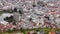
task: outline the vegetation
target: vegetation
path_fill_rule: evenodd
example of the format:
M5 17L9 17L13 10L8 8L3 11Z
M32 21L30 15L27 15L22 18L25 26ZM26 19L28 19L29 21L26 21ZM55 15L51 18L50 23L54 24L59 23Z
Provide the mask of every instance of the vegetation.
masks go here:
M7 17L3 19L8 22L12 22L14 20L13 17L14 16L9 16L11 17Z
M14 8L14 12L17 12L17 8Z
M36 29L38 28L30 29L26 29L20 28L20 30L12 30L14 31L9 30L6 32L3 33L6 34L11 34L9 33L13 34L14 32L14 34L19 32L19 33L23 32L21 33L28 34L29 31L34 31L35 33L33 34L36 34L38 31L43 30L44 34L48 34L49 32L50 30L51 32L51 28L40 28ZM58 31L58 29L52 28L53 30ZM60 30L59 29L59 31L60 31ZM0 33L1 33L1 32L0 31Z
M0 11L0 17L2 15L3 11Z

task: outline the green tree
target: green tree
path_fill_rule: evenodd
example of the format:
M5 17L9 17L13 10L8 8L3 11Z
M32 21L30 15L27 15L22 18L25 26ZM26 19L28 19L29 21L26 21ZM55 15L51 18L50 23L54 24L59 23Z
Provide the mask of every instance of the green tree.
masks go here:
M3 19L8 22L12 22L14 20L13 17L14 16L9 16L11 17L7 17Z

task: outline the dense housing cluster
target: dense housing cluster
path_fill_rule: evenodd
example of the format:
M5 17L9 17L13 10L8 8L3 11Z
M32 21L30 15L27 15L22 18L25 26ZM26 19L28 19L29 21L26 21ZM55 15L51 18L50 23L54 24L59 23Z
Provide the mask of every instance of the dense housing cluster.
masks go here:
M1 1L2 1L0 5L1 5L2 8L0 9L5 10L11 10L11 11L13 14L14 21L13 19L12 23L8 23L9 26L10 24L12 25L8 27L14 28L16 28L17 25L17 28L21 28L19 27L26 28L37 28L41 27L41 28L45 27L52 28L59 28L60 26L60 9L59 11L60 7L60 0L12 0L14 1L10 0L12 1L8 0L0 0ZM14 23L16 24L13 24ZM14 26L15 27L13 27L13 26Z

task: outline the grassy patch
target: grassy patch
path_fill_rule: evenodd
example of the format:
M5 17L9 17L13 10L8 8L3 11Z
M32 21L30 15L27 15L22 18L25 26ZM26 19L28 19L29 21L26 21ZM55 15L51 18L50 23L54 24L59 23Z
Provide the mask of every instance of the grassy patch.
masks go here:
M0 11L0 17L2 15L3 11Z

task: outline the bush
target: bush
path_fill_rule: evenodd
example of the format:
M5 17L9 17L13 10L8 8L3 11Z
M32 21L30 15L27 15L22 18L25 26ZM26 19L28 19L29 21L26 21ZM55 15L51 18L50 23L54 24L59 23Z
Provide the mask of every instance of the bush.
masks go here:
M14 31L11 30L9 28L7 32L10 33Z

